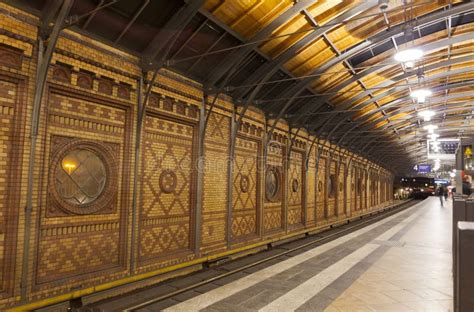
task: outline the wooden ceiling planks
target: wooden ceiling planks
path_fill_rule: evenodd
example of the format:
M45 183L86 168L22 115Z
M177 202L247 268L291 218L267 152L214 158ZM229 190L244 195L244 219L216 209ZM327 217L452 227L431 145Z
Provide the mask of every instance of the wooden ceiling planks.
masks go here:
M407 73L401 65L393 60L393 56L396 51L392 42L372 57L360 63L355 62L352 69L341 61L314 78L311 87L318 94L328 96L328 102L332 104L336 110L340 107L349 108L348 117L365 125L369 125L375 129L391 127L390 121L396 121L397 127L410 127L410 123L417 119L414 100L409 96L410 88L404 88L408 84L417 83L416 70ZM302 77L312 72L343 52L356 46L371 37L385 31L391 27L404 22L405 16L402 0L390 1L390 10L386 15L387 21L376 6L359 14L356 18L339 25L332 26L325 34L303 46L284 64L284 68L297 77ZM307 8L305 14L299 14L281 25L272 35L281 37L267 41L259 46L260 50L272 60L309 34L314 27L314 22L321 26L330 23L333 19L365 1L342 1L319 1ZM209 11L238 33L247 38L262 28L284 11L277 8L268 11L268 5L273 2L268 0L254 1L227 1L208 0L205 7L212 7L214 11ZM462 42L451 46L448 54L448 46L438 47L429 52L418 64L426 67L458 57L463 57L474 54L473 42ZM425 72L426 86L433 88L452 83L473 79L473 74L469 73L448 76L440 74L447 71L474 65L466 62ZM470 24L454 27L449 31L443 29L415 40L413 45L420 46L432 43L446 38L474 31L474 24ZM440 0L434 1L416 0L408 15L421 16L462 1ZM470 87L448 89L441 88L434 96L438 102L443 95L460 93ZM361 75L360 81L355 81L344 87L337 87L353 78L352 70ZM288 9L291 1L280 1L281 8ZM371 67L381 65L380 70L372 71ZM363 72L370 69L371 73L365 76ZM399 49L403 49L405 45L395 45ZM431 79L434 74L442 78ZM300 32L289 36L281 35ZM239 15L250 15L245 18ZM312 20L304 15L309 14Z
M291 71L295 76L303 76L310 73L314 68L318 67L328 59L335 57L336 53L327 45L323 38L317 40L298 53L297 55L284 65L284 67Z
M230 27L245 38L250 38L261 29L267 25L294 4L292 0L288 0L209 0L204 3L204 8L221 21Z
M317 77L311 87L319 93L323 93L328 91L333 88L342 81L344 81L352 76L349 69L341 63L339 63L325 71L321 76Z

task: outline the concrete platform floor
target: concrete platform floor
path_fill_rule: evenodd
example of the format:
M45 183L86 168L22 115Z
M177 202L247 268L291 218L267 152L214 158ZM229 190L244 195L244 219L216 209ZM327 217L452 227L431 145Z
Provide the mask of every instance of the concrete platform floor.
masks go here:
M441 207L438 197L432 197L406 210L320 246L314 248L220 286L213 287L203 293L196 294L189 299L168 307L163 311L342 311L452 311L451 232L451 214L452 204L450 199ZM157 311L163 307L150 305L142 311Z

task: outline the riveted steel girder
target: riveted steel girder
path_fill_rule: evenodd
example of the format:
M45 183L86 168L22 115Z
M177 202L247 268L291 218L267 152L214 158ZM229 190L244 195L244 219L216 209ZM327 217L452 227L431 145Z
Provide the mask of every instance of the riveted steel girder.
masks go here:
M421 46L424 51L431 51L439 49L442 47L470 40L474 40L474 33L469 33L441 40ZM426 72L440 68L459 64L471 61L473 56L465 56L467 57L454 58L426 66L424 71ZM358 108L362 109L367 106L391 94L396 91L406 89L409 87L404 85L398 86L379 94L351 108ZM417 73L409 72L392 78L374 86L376 88L383 88L414 76ZM352 103L368 95L370 91L365 91L339 104L338 105L338 110L344 110L352 107ZM465 72L462 68L447 72L439 73L425 78L425 81L429 81ZM310 109L310 113L306 114L306 116L312 116L309 114L317 110L318 110L321 105L321 100L318 98L318 102ZM416 77L408 81L409 83L416 82ZM364 77L366 75L362 73L358 75L359 79ZM298 119L304 118L305 114L301 114ZM348 114L344 114L344 118L346 119ZM352 117L355 113L349 114ZM384 104L382 110L386 108ZM297 119L295 119L294 123L297 123ZM334 115L329 118L333 118L336 116ZM368 75L373 72L370 72L366 74Z
M294 44L271 61L261 66L241 84L244 85L262 84L269 80L273 75L301 49L315 41L322 35L334 28L336 24L344 21L369 9L378 3L376 1L371 0L367 1L364 1L359 5L336 17L330 24L334 26L329 27L321 26L315 29L310 33ZM241 98L248 92L248 88L242 88L234 94L236 98Z
M268 38L273 32L291 19L302 11L315 3L315 0L304 0L295 2L295 4L280 15L274 20L255 34L249 41L255 41L255 43L247 45L233 51L226 60L217 67L210 75L206 83L209 86L213 86L232 69L232 67L239 63L251 52L259 46L260 40Z
M169 42L180 33L183 27L188 24L198 11L200 7L204 4L204 0L192 0L194 1L189 1L177 12L174 15L166 24L155 36L142 54L142 67L146 69L155 68L160 68L163 64L155 64L156 57L168 48Z
M404 24L399 24L384 32L378 34L366 40L360 44L342 53L337 57L331 59L323 65L317 68L307 76L321 74L337 64L344 61L353 56L367 49L402 33L406 25ZM474 3L467 3L441 11L432 13L422 17L417 20L417 25L422 25L432 23L435 21L444 19L449 16L465 13L470 10L474 9ZM282 117L288 107L294 102L295 98L309 86L313 82L314 78L311 77L303 79L293 87L288 90L283 97L290 97L281 110L276 121ZM298 111L309 112L314 111L314 107L309 107L305 105Z

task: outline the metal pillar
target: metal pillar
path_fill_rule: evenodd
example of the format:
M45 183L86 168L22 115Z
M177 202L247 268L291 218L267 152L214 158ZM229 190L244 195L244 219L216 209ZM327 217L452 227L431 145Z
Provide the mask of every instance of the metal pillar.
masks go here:
M228 164L228 186L227 195L228 193L227 220L226 232L227 240L227 248L229 249L231 248L232 234L232 229L233 197L233 162L235 151L235 146L236 136L238 131L237 124L235 120L236 116L235 106L233 106L231 121L231 143L229 151L229 158L227 162Z
M37 65L35 81L35 89L33 107L31 119L30 148L28 171L27 200L25 211L24 238L23 255L23 259L21 277L21 296L22 300L27 300L28 269L30 249L30 238L32 218L33 203L34 181L36 148L40 119L42 100L45 88L47 75L49 67L56 44L66 19L73 4L73 0L64 0L59 10L51 32L49 32L50 23L42 25L40 31L43 36L38 37L37 61ZM54 16L51 12L47 12L47 16ZM47 44L46 50L43 49L46 42Z

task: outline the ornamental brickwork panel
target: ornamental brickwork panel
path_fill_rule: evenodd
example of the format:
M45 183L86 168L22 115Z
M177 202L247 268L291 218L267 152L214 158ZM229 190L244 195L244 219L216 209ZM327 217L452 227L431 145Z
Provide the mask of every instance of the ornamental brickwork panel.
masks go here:
M304 167L303 169L304 161L304 156L303 152L297 151L292 151L289 162L288 173L288 226L302 226L304 222L304 218L303 191L305 186L304 183Z
M327 184L326 177L327 159L321 156L319 160L318 166L318 170L316 178L317 179L316 194L316 203L317 211L316 222L323 222L326 218L327 196Z
M363 169L359 168L361 167L356 167L356 210L361 210L363 206L362 202L363 198L362 193L363 195L364 190L363 189Z
M306 224L309 226L314 225L316 218L316 189L317 185L316 176L316 158L315 160L316 154L314 147L310 155L309 154L308 168L307 173L308 175L306 179L307 183L306 190L306 206L307 210L306 215Z
M21 160L22 151L21 146L23 140L20 135L23 131L21 130L22 124L22 110L19 102L22 98L22 86L19 81L11 80L0 75L0 170L2 173L2 178L0 182L0 298L4 298L11 297L14 293L14 266L17 252L16 251L17 241L16 234L18 221L18 217L20 212L19 201L20 192Z
M204 180L203 195L205 199L203 202L202 221L202 245L201 250L206 253L215 250L222 250L227 245L227 216L228 194L228 160L230 140L230 117L224 115L219 113L213 112L209 116L204 145L205 145Z
M147 116L145 120L141 167L141 186L139 210L139 238L138 257L140 270L149 270L163 265L188 260L193 254L193 232L195 200L194 195L194 181L195 129L194 125L157 116Z
M368 185L369 181L368 177L368 173L366 169L362 169L362 192L361 196L362 200L362 210L367 210L369 206L368 199L368 189L369 191Z
M330 160L329 163L327 183L327 193L328 191L327 198L328 198L327 205L327 216L329 220L336 217L337 213L336 208L337 210L336 204L337 206L337 200L339 196L337 189L338 188L337 183L337 174L336 170L337 164L335 160Z
M340 164L337 169L338 169L337 186L337 194L338 192L337 201L337 211L339 216L343 216L345 213L345 200L346 196L345 191L345 172L346 164L342 163L340 163Z
M259 142L240 137L236 138L236 148L233 163L233 176L232 221L231 227L232 233L232 239L237 241L245 239L250 239L258 237L259 231L258 227L259 221L259 204L258 157L260 149Z
M272 123L258 108L250 107L239 126L236 158L229 162L232 111L240 112L242 108L234 107L230 97L221 96L208 118L199 170L203 170L203 193L199 194L197 188L198 125L204 90L199 83L168 70L161 71L150 95L145 123L138 141L136 130L139 82L142 72L135 56L73 31L61 34L52 57L40 110L37 144L33 156L33 174L28 174L31 120L36 80L39 16L0 1L0 28L2 36L0 46L0 234L0 310L25 303L44 302L50 298L70 298L85 290L100 289L113 284L126 283L131 279L140 280L145 272L157 279L173 265L180 264L187 270L197 268L196 258L229 256L228 243L237 250L255 244L259 237L277 239L288 236L286 231L305 225L310 232L317 225L336 222L336 218L328 219L328 215L334 214L334 203L343 198L340 193L341 175L335 172L328 149L316 163L318 151L324 146L316 144L310 156L307 178L304 168L304 152L309 142L304 134L297 135L292 154L286 160L289 129L285 121L281 120L271 135L267 158L262 162L264 133ZM366 213L366 206L377 207L386 206L393 198L393 176L360 157L355 157L348 184L347 202L360 213ZM151 280L125 285L130 290ZM135 143L139 141L141 145L136 160ZM25 209L30 194L32 199L30 209ZM202 202L198 212L198 194ZM373 175L368 180L368 167ZM333 204L328 208L328 196Z
M350 211L353 212L357 210L357 205L356 201L357 195L357 177L356 175L357 171L356 167L352 165L351 167L350 186L349 185L350 191Z
M283 186L285 178L283 168L283 156L285 152L283 144L279 142L272 142L268 148L267 165L264 174L264 189L265 196L263 220L264 230L267 233L283 230L285 225L284 220L285 214L283 200L285 195Z
M126 251L127 215L130 203L128 195L129 171L129 133L130 129L129 112L126 107L120 108L116 102L114 108L110 102L99 97L87 96L59 87L53 87L48 94L48 111L44 136L44 158L42 183L41 208L38 218L37 243L34 272L34 291L39 295L54 288L61 289L103 282L126 275L127 269Z

